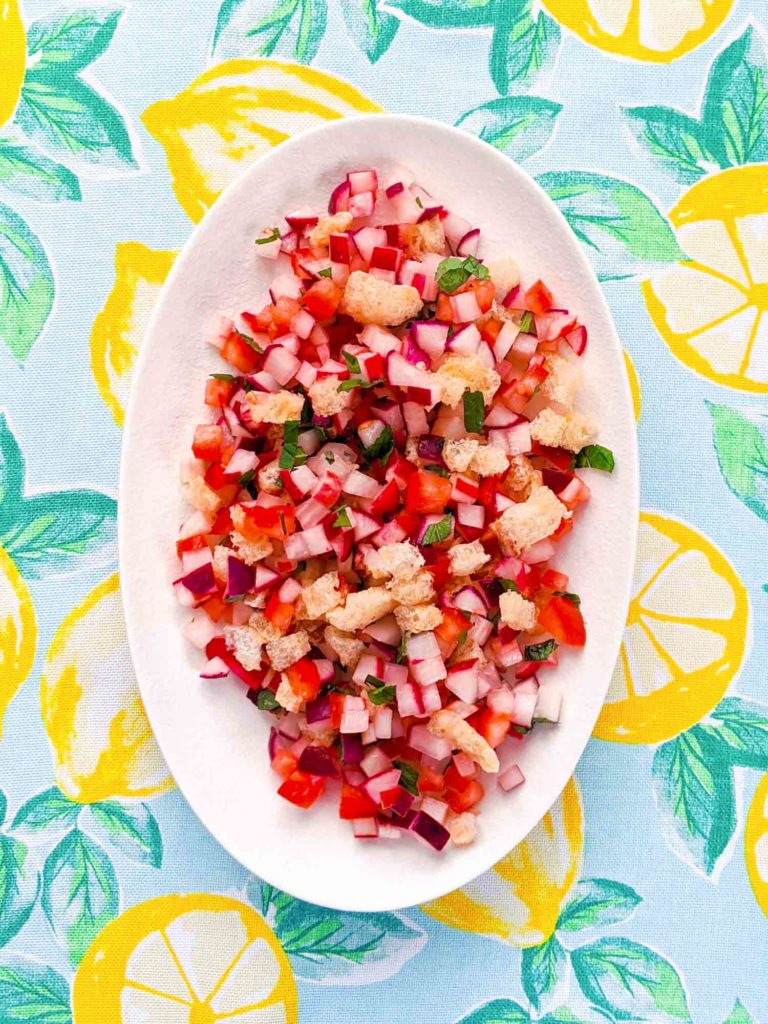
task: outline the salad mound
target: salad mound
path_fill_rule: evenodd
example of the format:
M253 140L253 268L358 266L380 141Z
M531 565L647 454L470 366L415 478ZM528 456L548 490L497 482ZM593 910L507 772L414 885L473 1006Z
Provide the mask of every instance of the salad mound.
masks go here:
M481 802L490 785L509 791L525 782L515 755L534 726L559 721L561 694L547 676L562 646L582 647L587 638L579 598L551 561L590 494L579 468L614 469L611 451L594 443L595 426L574 408L588 332L539 279L522 284L518 267L509 256L487 262L479 257L480 231L418 186L405 168L395 168L381 185L376 169L351 171L332 193L326 214L306 207L286 215L287 230L269 226L255 241L255 253L275 266L268 299L233 319L217 315L207 337L229 369L211 374L205 384L206 414L193 433L192 456L182 464L182 487L193 512L175 542L183 571L173 586L182 605L193 610L185 636L207 656L203 679L237 678L249 700L271 718L269 755L281 798L306 809L331 789L356 838L398 839L410 833L437 850L474 841Z

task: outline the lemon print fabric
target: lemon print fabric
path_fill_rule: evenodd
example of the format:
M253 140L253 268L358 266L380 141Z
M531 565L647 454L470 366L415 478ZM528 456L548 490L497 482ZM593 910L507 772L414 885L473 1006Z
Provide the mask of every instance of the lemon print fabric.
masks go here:
M94 589L62 622L48 650L40 691L42 719L52 748L56 783L68 798L85 804L112 798L144 798L169 789L172 781L155 741L139 695L129 655L116 574Z
M0 546L0 735L2 731L2 720L8 706L29 674L35 656L37 629L31 595L14 562Z
M600 739L636 744L657 744L689 728L715 707L736 675L746 654L749 608L746 590L727 559L709 540L683 522L643 511L640 518L637 561L626 631L606 702L593 733Z
M557 802L525 839L488 872L459 890L424 905L421 909L436 920L460 930L491 936L520 947L539 946L553 935L562 906L569 892L580 875L584 841L582 804L575 781L571 779Z
M146 128L165 148L176 197L188 216L196 223L244 166L296 133L344 116L378 111L379 107L346 82L307 67L267 60L243 60L227 61L212 68L197 78L174 98L153 103L142 115Z
M176 253L171 251L156 251L138 242L118 243L115 254L115 282L103 308L94 320L90 341L92 371L101 396L119 427L123 425L135 361L162 285L171 269Z
M229 897L207 894L157 897L131 908L103 929L89 948L78 969L72 990L73 1024L215 1024L220 1021L235 1024L298 1024L297 994L291 967L283 950L266 922L250 906Z
M642 407L642 394L638 375L633 361L629 353L625 349L624 354L624 359L630 390L634 415L636 420L639 420Z
M17 0L4 0L0 5L0 51L3 55L3 73L0 79L0 127L14 115L20 95L25 72L26 58L26 35L19 11Z
M744 851L748 876L755 899L765 915L768 917L768 773L759 782L752 799L747 816L744 837Z
M564 27L569 29L585 42L606 52L639 61L669 63L700 45L716 32L730 12L734 0L677 0L671 3L666 0L542 0L542 6Z

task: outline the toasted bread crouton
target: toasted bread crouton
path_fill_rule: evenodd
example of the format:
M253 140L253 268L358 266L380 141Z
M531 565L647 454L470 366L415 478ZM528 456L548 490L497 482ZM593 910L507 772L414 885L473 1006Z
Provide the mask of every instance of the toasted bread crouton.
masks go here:
M450 834L453 844L459 847L470 845L475 840L477 833L477 816L469 812L465 812L458 814L451 814L446 822L446 826Z
M520 283L519 268L515 260L508 256L492 260L487 263L490 279L496 287L498 299L503 299L510 290Z
M273 550L273 546L268 537L261 537L252 541L244 537L238 531L233 531L231 537L234 548L240 558L247 564L252 566L272 554Z
M365 563L368 573L375 579L384 579L393 578L407 580L413 578L426 563L419 549L409 542L401 542L384 545L377 550L367 551L365 558Z
M347 668L352 669L356 666L366 645L354 636L344 632L330 624L325 630L323 635L325 642L337 656L342 665Z
M320 247L329 245L330 235L347 231L353 221L353 216L349 212L344 211L331 215L319 216L317 225L309 231L308 241L311 247Z
M444 462L450 471L462 473L468 470L472 461L480 446L478 441L470 438L464 438L456 440L447 439L443 447L442 454Z
M232 651L235 657L246 670L253 671L260 669L262 653L262 642L257 632L246 625L237 627L227 626L224 630L224 635L227 648Z
M411 634L434 630L442 623L442 613L436 606L425 604L411 607L405 606L400 606L396 608L394 613L396 621L402 632L406 632Z
M218 583L225 584L228 577L228 560L230 555L235 553L231 549L220 544L212 550L212 563L214 576Z
M501 620L512 629L520 631L529 631L534 628L536 621L536 607L534 603L522 597L519 593L509 591L501 594L499 601Z
M440 218L436 216L417 224L409 225L403 225L401 229L406 255L411 259L421 260L423 254L429 252L441 254L447 254L446 238Z
M333 416L350 406L353 393L345 391L339 392L339 378L335 376L329 376L316 381L309 387L309 397L315 414L321 416Z
M303 395L282 390L275 393L252 391L246 395L249 416L256 423L263 423L281 424L291 420L299 420L304 403Z
M506 472L509 462L509 457L502 449L491 444L478 448L470 463L469 469L481 476L496 476Z
M398 325L418 314L422 306L422 300L417 290L410 286L391 284L361 271L353 271L348 279L343 298L343 311L359 323L383 326Z
M462 399L465 391L481 391L486 405L490 404L501 383L501 379L498 373L486 365L475 355L449 355L436 372L435 379L441 390L441 402L455 408Z
M259 470L257 479L259 491L275 494L281 493L282 487L280 480L280 474L279 459L274 459Z
M525 494L535 487L541 486L541 471L535 470L525 455L512 456L509 462L509 471L506 478L506 485L517 494Z
M432 735L449 740L455 749L461 750L476 762L482 770L491 773L499 773L499 759L494 750L478 732L455 712L447 710L441 710L432 715L427 725L428 730Z
M541 411L531 423L531 438L544 445L551 447L561 447L576 453L595 439L595 429L592 423L586 417L579 413L560 414L548 408Z
M281 681L275 694L275 698L280 705L288 711L296 713L301 710L303 703L302 697L295 693L285 673L281 674Z
M192 507L210 515L215 514L221 507L222 503L219 497L206 483L202 477L196 477L181 486L186 500Z
M303 629L267 643L266 650L273 669L280 671L288 667L310 652L311 646L308 635Z
M283 634L268 621L262 611L256 611L249 618L249 625L256 633L261 643L265 644L280 638Z
M354 632L365 627L393 610L397 602L384 588L375 587L366 590L353 592L348 595L344 606L333 609L328 613L327 618L330 623L338 629L348 632Z
M582 376L581 367L574 362L557 354L549 354L545 361L545 367L548 371L548 375L541 387L541 391L544 396L568 410L572 409Z
M322 618L328 612L342 603L342 596L339 588L340 578L338 572L330 572L321 576L305 588L299 598L297 605L298 618L314 620Z
M572 514L548 487L542 486L532 491L527 500L511 506L504 511L494 526L503 545L512 553L518 553L533 544L550 536L558 527L563 519L570 518Z
M412 607L419 605L433 603L435 596L433 578L432 574L425 570L420 570L414 577L390 580L387 584L387 590L397 604Z
M486 552L479 539L470 543L458 544L449 549L448 556L451 567L451 571L454 576L470 576L490 560L491 556Z

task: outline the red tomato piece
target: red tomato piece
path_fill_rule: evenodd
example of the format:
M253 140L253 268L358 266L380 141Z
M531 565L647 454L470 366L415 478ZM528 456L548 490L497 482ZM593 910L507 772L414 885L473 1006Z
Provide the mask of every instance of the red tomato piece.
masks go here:
M270 507L255 506L244 508L245 517L240 530L248 540L256 540L264 536L281 540L295 532L295 507L291 505L268 506Z
M473 279L471 283L471 289L474 292L478 305L483 313L491 309L495 298L496 287L491 280L485 280Z
M468 630L469 626L468 618L463 614L461 610L455 608L447 607L442 610L442 622L434 630L436 636L447 644L452 644L457 642L460 636Z
M293 620L295 609L294 605L280 601L278 591L274 591L267 602L264 611L265 618L279 631L283 633L287 632Z
M553 300L552 294L539 278L531 287L527 289L526 294L528 309L536 315L541 315L547 312L552 308Z
M449 791L446 797L446 801L454 813L462 813L474 806L484 797L484 788L479 782L473 779L469 779L467 787L462 792Z
M289 333L292 319L301 310L301 305L299 301L290 297L281 296L278 300L274 307L272 315L272 321L270 333L272 337L276 337Z
M339 817L343 820L351 820L376 816L379 809L372 799L361 789L346 783L342 783L339 807Z
M420 471L410 476L406 489L406 510L418 514L435 514L444 512L450 498L452 486L450 479L441 477L434 473Z
M511 715L495 712L489 707L484 707L480 713L475 727L480 734L487 741L491 747L495 748L501 745L508 733L511 722Z
M569 598L555 594L539 612L538 617L538 623L541 628L552 635L557 641L565 645L576 646L584 646L586 639L586 633L583 618L580 609Z
M440 292L436 308L435 319L445 323L453 323L453 312L449 294Z
M285 674L293 692L306 701L313 700L317 695L320 688L320 678L315 662L308 658L304 657L285 669Z
M298 762L297 757L288 750L278 749L275 753L271 763L271 768L285 780L296 770Z
M334 729L339 730L340 728L343 711L344 701L344 695L339 693L329 693L329 700L331 715L331 724Z
M221 350L221 357L233 366L241 373L246 374L253 372L260 367L261 356L242 339L239 334L233 332L226 340Z
M223 440L223 431L221 426L212 424L200 424L195 427L192 449L193 455L197 458L209 462L215 462L220 459Z
M424 794L426 793L437 794L442 792L445 784L443 775L427 765L422 765L419 772L419 776L417 786L419 793Z
M277 791L280 796L302 809L307 809L317 800L324 790L324 784L322 779L305 773L297 769L284 781Z
M209 377L206 382L205 397L205 404L210 407L218 409L227 404L237 388L237 382L222 380L213 377Z
M391 479L371 501L370 510L370 514L376 518L380 518L386 513L395 511L400 505L400 496L399 489L394 479Z
M329 279L323 279L314 283L302 297L303 306L319 321L327 320L336 313L343 292Z

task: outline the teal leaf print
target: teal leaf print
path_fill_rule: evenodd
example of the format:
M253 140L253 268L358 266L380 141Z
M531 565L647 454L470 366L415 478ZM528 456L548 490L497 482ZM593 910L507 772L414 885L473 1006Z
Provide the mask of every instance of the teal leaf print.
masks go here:
M64 70L73 74L87 66L106 50L110 43L123 12L122 8L106 7L92 7L73 10L56 10L30 24L27 29L27 46L30 63L38 70L49 69L59 74Z
M19 363L23 362L41 333L52 310L54 295L54 279L45 251L40 241L25 222L9 208L0 203L0 340Z
M25 466L22 453L4 414L0 413L0 506L6 503L12 506L16 504L21 500L24 482Z
M12 956L0 960L0 1024L72 1024L69 985L63 977L50 967L26 957Z
M460 1020L457 1024L529 1024L531 1018L527 1011L511 1000L499 999L490 1002L478 1008Z
M472 109L461 115L456 124L487 142L514 160L522 161L545 146L553 131L557 117L562 109L562 105L542 98L527 96L509 96L494 100Z
M563 947L553 935L549 940L540 945L522 949L521 981L524 991L534 1008L538 1010L543 997L549 994L555 987L566 963L566 953Z
M30 838L41 837L46 839L69 830L75 826L83 806L68 799L56 786L35 795L21 806L13 819L12 826L14 833Z
M720 471L730 491L754 513L762 519L768 521L768 423L764 414L756 413L751 416L728 406L707 402L713 426L713 443Z
M327 18L327 0L224 0L219 12L212 42L212 56L218 59L248 56L282 57L308 64L314 59L325 31Z
M90 568L94 566L93 558L98 553L102 564L110 564L116 557L116 501L98 492L87 490L72 490L55 492L26 498L21 505L16 507L12 522L7 523L0 506L0 543L13 558L23 576L33 579L63 571L73 571L78 568L78 559L86 559Z
M538 176L537 181L557 205L590 257L600 280L626 279L649 271L656 264L681 260L687 258L676 241L670 225L648 196L631 183L590 172L576 171L548 172Z
M397 32L400 22L396 17L379 9L376 0L346 0L341 6L348 31L357 45L366 55L371 63L377 62L389 48Z
M7 798L5 793L0 789L0 826L5 822L7 811Z
M43 869L43 884L42 907L58 943L66 950L73 965L77 965L95 936L117 915L119 908L119 894L117 878L110 858L102 848L77 828L64 837L48 856Z
M744 33L721 52L712 64L708 78L703 109L703 119L711 149L723 167L768 160L768 51L765 40L754 27L749 26Z
M19 932L30 916L37 900L40 880L37 861L25 844L10 836L0 835L0 945L5 945Z
M159 826L154 816L146 804L124 804L113 801L105 801L90 805L88 811L92 821L82 826L104 845L110 845L127 857L159 869L162 863L163 847Z
M134 157L131 140L123 118L119 111L81 79L33 69L26 74L15 121L31 139L62 162L75 164L82 174L92 172L94 167L125 171L138 166Z
M584 995L599 1009L604 1010L618 1020L652 1020L657 1024L667 1021L691 1021L686 994L677 971L668 961L646 946L626 939L602 938L591 944L572 950L571 961L577 981Z
M46 157L18 135L0 135L0 184L6 188L39 201L54 202L65 200L81 200L81 191L77 177L64 166Z
M561 1007L540 1018L535 1024L591 1024L593 1023L582 1017L577 1017L571 1010L566 1007Z
M653 763L654 794L661 814L662 828L673 851L707 875L711 875L735 832L736 812L733 779L729 764L720 759L716 748L702 728L696 726L657 748Z
M661 106L642 106L622 108L630 130L640 146L656 159L662 167L683 185L689 186L719 166L709 148L707 133L703 125L697 120L679 111Z
M496 0L387 0L379 5L380 9L397 15L401 15L428 27L437 29L474 28L490 26L494 23Z
M731 1012L723 1024L755 1024L753 1018L740 1001L737 999Z
M580 880L574 888L568 901L562 910L557 922L557 930L571 932L594 927L603 927L624 921L630 916L642 900L635 890L625 884L601 878L588 878Z
M701 733L706 736L717 752L717 756L733 766L751 768L763 772L768 770L768 708L757 703L739 698L725 698L714 710L708 718L696 727Z
M494 7L495 15L495 24L489 61L489 72L496 88L501 95L506 95L511 84L521 87L529 87L536 81L540 74L551 66L556 56L561 38L559 24L541 10L534 19L531 9L533 0L496 0Z
M400 914L386 913L355 914L326 909L300 901L253 878L248 889L249 900L268 920L290 960L295 976L308 981L347 985L369 984L389 978L422 949L426 941L426 933Z

